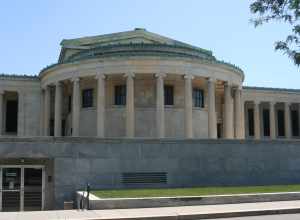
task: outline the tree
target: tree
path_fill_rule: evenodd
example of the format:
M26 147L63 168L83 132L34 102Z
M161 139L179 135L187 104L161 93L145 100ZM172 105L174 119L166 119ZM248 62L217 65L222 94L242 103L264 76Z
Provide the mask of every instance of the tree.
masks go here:
M253 19L251 19L255 27L259 26L266 23L273 21L277 21L286 23L291 26L291 33L287 36L285 40L275 42L275 50L280 50L289 56L293 60L296 65L300 65L300 0L257 0L251 4L250 7L251 12L257 16Z

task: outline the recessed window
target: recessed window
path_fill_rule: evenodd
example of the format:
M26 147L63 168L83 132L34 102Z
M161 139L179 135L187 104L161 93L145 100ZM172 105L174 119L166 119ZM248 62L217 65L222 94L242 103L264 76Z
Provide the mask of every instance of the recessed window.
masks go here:
M295 136L299 136L299 114L297 110L292 110L291 113L292 130L292 135Z
M193 91L193 99L194 107L197 107L204 108L204 91L202 89L194 88Z
M126 105L126 85L117 85L119 86L115 86L115 105Z
M82 107L84 108L93 107L93 89L86 89L82 91Z
M270 114L269 109L263 109L263 130L264 136L265 136L269 137L270 135Z
M164 88L164 104L167 105L174 105L174 87L169 85L165 85Z
M251 137L255 136L254 135L254 110L252 109L248 109L248 135Z
M277 113L277 118L278 132L278 136L281 137L285 136L284 117L284 111L282 110L278 110Z

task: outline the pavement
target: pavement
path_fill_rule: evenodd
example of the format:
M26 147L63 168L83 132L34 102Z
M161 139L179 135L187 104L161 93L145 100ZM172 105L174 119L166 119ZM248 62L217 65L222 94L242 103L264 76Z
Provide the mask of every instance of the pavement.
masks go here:
M214 220L284 220L299 220L300 218L300 214L280 214L278 215L266 215L260 216L242 217L224 218L219 218Z
M66 210L46 211L24 212L4 212L0 213L0 220L55 220L53 219L62 220L112 220L119 219L126 220L145 219L168 220L208 219L223 218L243 216L256 216L260 215L283 214L300 213L300 200L296 200L294 201L282 201L272 202L250 203L232 204L212 205L190 206L170 207L150 208L128 209L95 210Z

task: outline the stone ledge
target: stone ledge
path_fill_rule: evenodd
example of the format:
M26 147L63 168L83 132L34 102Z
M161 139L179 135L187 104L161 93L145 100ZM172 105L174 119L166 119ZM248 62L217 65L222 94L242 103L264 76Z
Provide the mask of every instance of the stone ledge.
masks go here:
M283 201L287 201L300 200L300 192L289 192L285 193L271 193L249 194L225 195L196 196L170 197L160 197L138 198L120 198L102 199L95 196L91 193L90 200L90 207L92 210L109 209L119 209L142 208L169 207L184 206L212 205L229 204L247 203L266 202ZM77 200L83 196L82 192L77 192Z
M274 144L272 143L281 144L300 144L300 139L283 139L269 140L265 139L261 140L247 139L244 140L240 139L231 139L233 140L225 139L196 139L174 138L138 138L140 137L134 138L108 138L86 137L44 137L40 136L32 137L19 137L0 137L0 143L8 143L6 142L12 143L51 143L134 143L149 144L154 143L167 144L171 143L178 144L183 143L198 144L196 143L203 144Z

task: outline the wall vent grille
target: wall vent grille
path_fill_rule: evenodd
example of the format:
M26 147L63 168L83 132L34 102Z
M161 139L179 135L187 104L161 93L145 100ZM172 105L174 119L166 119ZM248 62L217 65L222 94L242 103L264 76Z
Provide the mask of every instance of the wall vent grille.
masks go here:
M165 172L125 172L127 173L122 173L122 183L125 184L167 184L167 173Z

